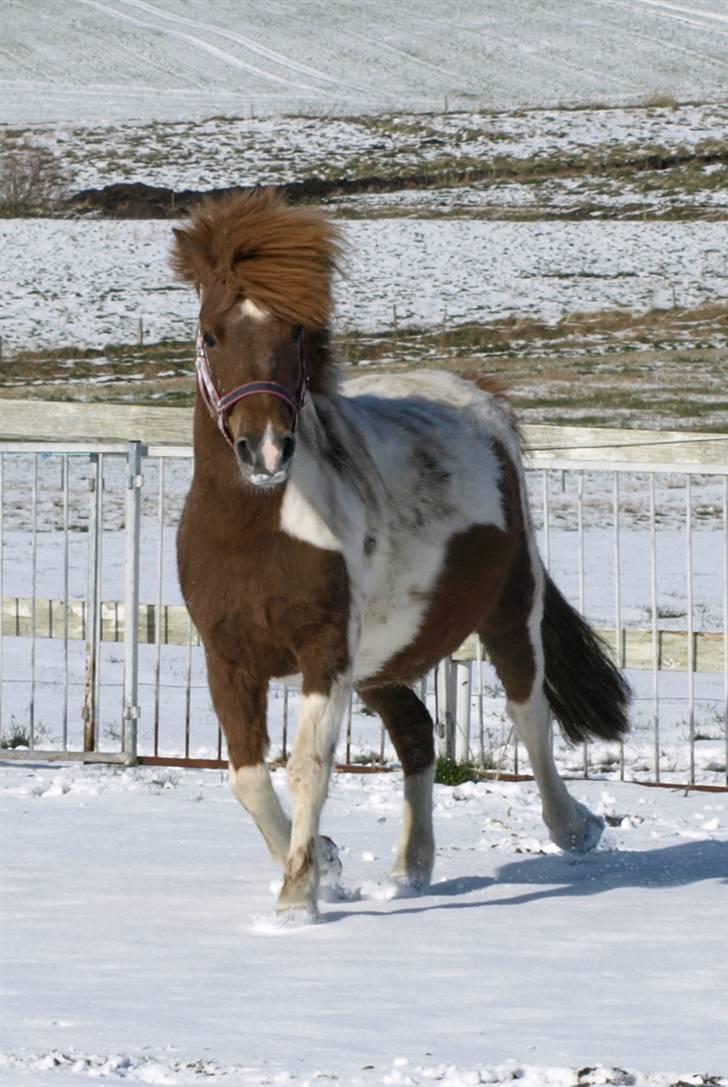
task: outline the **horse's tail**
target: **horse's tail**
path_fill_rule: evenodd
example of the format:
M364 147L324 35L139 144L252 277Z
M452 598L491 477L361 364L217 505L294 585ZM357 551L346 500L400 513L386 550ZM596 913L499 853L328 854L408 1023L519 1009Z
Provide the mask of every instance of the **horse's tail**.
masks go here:
M576 610L567 602L546 572L545 577L542 637L545 659L544 689L551 709L568 740L575 743L594 737L610 740L619 740L629 728L627 713L632 689L609 657L606 645Z

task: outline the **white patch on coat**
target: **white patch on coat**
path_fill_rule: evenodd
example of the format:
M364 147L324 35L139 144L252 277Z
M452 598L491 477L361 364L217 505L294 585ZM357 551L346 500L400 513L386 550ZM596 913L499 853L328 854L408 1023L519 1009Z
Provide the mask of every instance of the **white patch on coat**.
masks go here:
M229 764L229 781L231 789L244 808L250 813L264 838L273 859L283 864L288 854L290 842L291 824L283 810L272 784L270 773L265 763L235 768Z
M335 537L313 504L304 495L293 480L289 479L282 502L280 516L280 530L292 537L326 550L342 551L341 541Z
M274 433L272 425L268 420L261 443L260 450L266 470L272 475L279 466L281 454L281 450L274 440Z
M240 305L240 311L242 316L250 318L255 321L263 321L268 319L271 315L269 311L258 305L251 298L245 298Z

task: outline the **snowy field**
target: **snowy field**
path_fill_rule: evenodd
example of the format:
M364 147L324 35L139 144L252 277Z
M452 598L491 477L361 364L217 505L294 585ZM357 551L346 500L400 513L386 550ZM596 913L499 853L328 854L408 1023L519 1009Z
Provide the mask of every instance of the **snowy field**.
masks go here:
M71 192L126 180L182 190L203 190L235 185L280 184L316 177L326 178L405 175L430 170L447 171L509 159L544 164L580 160L596 164L614 154L638 156L660 148L665 155L718 146L728 127L728 105L722 102L664 107L516 111L500 113L457 112L422 115L402 113L365 117L213 118L196 122L100 124L86 127L75 124L35 124L32 130L32 144L46 146L61 158ZM28 141L29 130L7 126L7 143Z
M346 277L336 285L336 328L372 331L398 325L417 327L528 316L554 323L569 313L619 308L639 313L657 307L691 307L726 298L728 281L723 222L670 223L586 222L555 223L407 220L351 221L343 224L348 250ZM1 286L4 302L0 325L4 351L137 342L141 317L147 342L192 337L197 312L193 290L174 281L168 264L172 224L164 221L72 221L30 219L0 221L0 241L4 254ZM724 335L716 328L716 345L725 344Z
M322 827L343 849L343 886L322 905L321 924L290 930L275 923L273 911L277 874L259 837L218 772L14 767L2 771L2 814L5 833L3 1015L0 1072L6 1087L58 1087L89 1081L192 1085L319 1084L468 1087L516 1081L526 1087L721 1085L728 1083L726 896L728 884L728 800L724 794L690 794L592 782L571 784L571 791L609 821L600 851L578 859L560 853L547 841L534 788L531 784L487 783L435 788L435 825L439 845L433 886L423 897L402 899L386 878L398 832L401 785L399 774L335 776ZM276 788L285 793L283 772L274 773Z
M67 0L39 5L32 0L5 0L0 64L3 76L2 119L15 123L58 120L152 119L301 112L358 114L394 108L439 109L446 99L451 106L505 108L564 103L624 102L666 93L687 100L724 98L728 17L722 0L691 0L687 4L653 0L561 0L557 6L540 0L516 0L506 6L496 0L455 0L445 8L436 0L393 6L380 0L364 0L356 4L318 0L248 0L242 22L239 0L105 0Z

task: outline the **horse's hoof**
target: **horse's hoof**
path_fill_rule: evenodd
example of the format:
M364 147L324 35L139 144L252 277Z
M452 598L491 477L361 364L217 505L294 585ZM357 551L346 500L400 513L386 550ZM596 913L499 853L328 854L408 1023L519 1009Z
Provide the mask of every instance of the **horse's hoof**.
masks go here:
M280 929L299 928L315 924L320 920L318 910L303 906L283 907L278 903L273 921L269 923L271 929L275 930Z
M330 837L321 835L317 839L317 852L320 878L323 883L334 885L340 881L343 871L338 849L336 845Z
M317 898L311 894L311 886L302 886L290 883L284 880L283 886L279 894L276 905L276 916L283 916L289 915L293 917L299 914L307 914L315 920L318 916Z
M605 827L604 819L591 813L584 805L575 802L574 818L566 828L551 829L550 834L551 840L563 850L582 854L591 851L598 845Z
M398 893L398 897L415 897L425 893L429 888L431 884L431 873L403 873L397 870L393 870L390 875L390 881L396 888Z

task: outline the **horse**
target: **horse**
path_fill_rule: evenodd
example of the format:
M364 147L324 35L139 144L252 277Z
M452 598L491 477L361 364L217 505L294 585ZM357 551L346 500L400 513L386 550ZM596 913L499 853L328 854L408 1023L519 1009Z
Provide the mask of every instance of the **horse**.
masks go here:
M437 371L378 374L341 382L330 339L332 283L344 250L337 225L315 208L289 205L275 190L260 189L199 204L185 225L174 229L172 267L199 295L194 422L194 472L178 530L178 571L184 599L203 643L212 702L226 739L231 790L254 820L284 877L275 908L286 916L317 918L321 871L340 872L336 845L318 833L342 719L353 691L383 720L404 774L403 821L391 878L416 892L430 885L435 853L432 807L435 755L432 718L413 685L476 631L505 689L507 713L529 756L550 838L564 850L588 851L597 844L604 822L570 796L557 771L551 749L551 714L572 743L594 736L617 741L628 728L629 687L593 631L559 591L541 562L528 505L518 427L506 395L488 383ZM267 770L267 689L271 678L300 675L302 694L293 748L286 767L292 816L284 812Z

